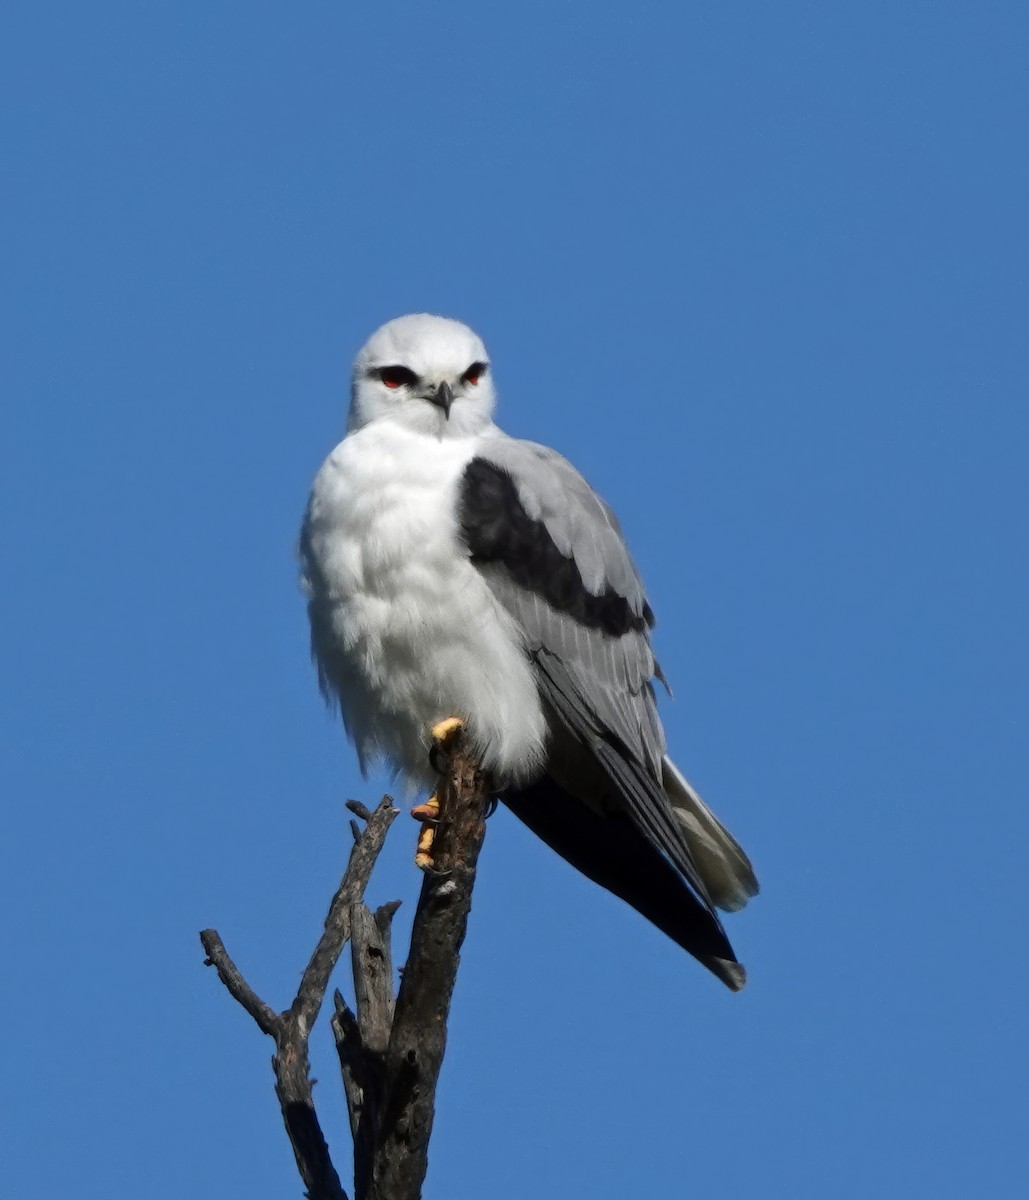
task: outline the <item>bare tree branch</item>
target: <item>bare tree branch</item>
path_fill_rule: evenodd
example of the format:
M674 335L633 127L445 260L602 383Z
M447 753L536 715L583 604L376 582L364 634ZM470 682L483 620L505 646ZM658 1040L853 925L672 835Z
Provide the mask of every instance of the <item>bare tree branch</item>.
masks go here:
M199 935L208 959L233 997L243 1006L262 1030L276 1040L276 1052L272 1060L279 1103L298 1166L310 1200L348 1200L331 1159L314 1106L308 1052L310 1028L319 1012L330 975L350 934L350 909L361 901L385 836L397 813L387 796L372 813L361 805L359 815L366 816L368 824L351 851L345 874L327 913L324 930L304 972L298 992L290 1008L278 1015L256 995L227 953L218 933L210 928Z
M210 929L201 932L200 937L207 956L205 965L215 966L220 979L233 997L253 1018L263 1032L276 1039L280 1034L283 1022L281 1017L254 993L227 952L217 931Z
M478 857L484 835L489 793L487 782L462 738L458 737L451 751L450 760L439 790L440 818L432 850L436 871L425 875L414 922L410 951L397 1000L385 1062L384 1103L370 1175L369 1200L418 1200L428 1164L428 1144L434 1117L436 1088L446 1044L447 1020L468 919Z
M300 987L290 1011L291 1015L308 1030L319 1012L331 973L350 934L350 916L353 905L362 899L388 830L397 813L391 798L385 796L373 813L353 800L347 805L367 822L366 828L352 849L344 877L327 914L323 933L303 975Z
M233 997L276 1042L273 1065L284 1122L310 1200L348 1200L331 1159L313 1102L308 1053L309 1032L320 1010L331 973L348 938L351 942L356 1007L352 1011L337 990L332 1021L354 1143L355 1200L419 1200L427 1166L438 1079L446 1044L447 1021L465 934L489 797L487 782L459 733L452 739L438 789L439 817L432 846L433 867L425 874L415 918L409 955L399 992L395 997L390 928L399 900L370 912L362 897L395 812L388 797L372 812L354 800L346 806L367 824L363 830L352 821L355 840L344 876L328 910L324 930L304 972L297 995L289 1009L277 1014L249 987L213 929L200 934L208 959Z
M368 1196L369 1175L381 1122L386 1056L394 1014L393 968L390 936L391 922L400 902L394 901L379 908L374 914L363 904L354 905L351 916L351 950L356 1002L356 1015L350 1012L337 991L333 1027L342 1069L354 1143L355 1195L360 1200Z
M400 904L395 901L378 909L374 914L363 904L354 905L351 912L351 950L355 995L361 1038L366 1051L383 1056L388 1046L393 1021L395 1000L391 942L390 935L392 918Z
M361 1141L362 1122L364 1117L364 1098L367 1075L361 1044L357 1018L337 988L334 994L335 1009L331 1024L340 1061L343 1084L355 1153L355 1172L359 1155L357 1147Z

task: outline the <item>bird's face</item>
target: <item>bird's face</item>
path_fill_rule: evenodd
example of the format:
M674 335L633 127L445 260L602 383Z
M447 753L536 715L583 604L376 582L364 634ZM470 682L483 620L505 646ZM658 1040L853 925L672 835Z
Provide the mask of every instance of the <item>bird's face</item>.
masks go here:
M374 422L388 421L435 438L467 437L478 433L490 423L496 399L488 359L482 340L469 328L455 320L427 314L415 314L394 319L376 331L358 355L354 366L349 427L353 431Z

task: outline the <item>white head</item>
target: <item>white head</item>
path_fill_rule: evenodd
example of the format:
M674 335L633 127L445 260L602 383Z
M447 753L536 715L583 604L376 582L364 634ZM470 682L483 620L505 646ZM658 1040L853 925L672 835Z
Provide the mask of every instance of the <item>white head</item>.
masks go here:
M456 320L428 314L414 314L397 318L378 328L355 359L352 381L349 428L352 432L373 422L388 421L439 439L474 435L490 424L496 400L488 358L483 343L473 331Z

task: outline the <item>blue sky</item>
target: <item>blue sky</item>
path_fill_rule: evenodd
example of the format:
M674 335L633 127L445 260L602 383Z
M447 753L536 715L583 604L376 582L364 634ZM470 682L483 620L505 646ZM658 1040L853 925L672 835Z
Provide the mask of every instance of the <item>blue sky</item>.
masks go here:
M292 548L309 481L343 429L349 359L377 323L422 308L468 320L491 347L506 429L565 451L620 513L658 613L657 650L678 698L662 710L675 755L753 855L765 890L728 928L752 982L734 997L631 912L572 873L501 810L491 823L451 1026L426 1196L685 1195L780 1198L1016 1195L1025 1184L1026 640L1027 33L1025 4L607 3L214 3L41 3L9 13L0 50L3 502L3 930L5 1193L42 1198L300 1196L271 1088L270 1046L203 967L196 931L213 924L265 999L288 1003L348 846L343 799L375 800L387 781L365 780L315 690ZM372 898L414 900L413 824L393 831ZM341 1167L349 1152L329 1032L316 1034L318 1093Z

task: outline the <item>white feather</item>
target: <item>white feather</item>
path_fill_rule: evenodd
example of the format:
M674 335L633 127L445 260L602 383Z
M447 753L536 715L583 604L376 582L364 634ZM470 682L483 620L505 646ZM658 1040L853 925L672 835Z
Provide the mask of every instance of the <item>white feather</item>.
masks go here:
M543 767L547 726L516 622L497 602L459 542L455 519L457 489L462 473L484 438L504 436L491 425L472 437L442 438L426 435L389 420L377 420L349 434L332 453L315 479L304 537L308 588L315 591L336 653L322 664L338 697L346 725L365 768L376 760L386 760L415 786L431 784L434 776L428 765L429 729L447 716L462 716L496 786L531 780Z

